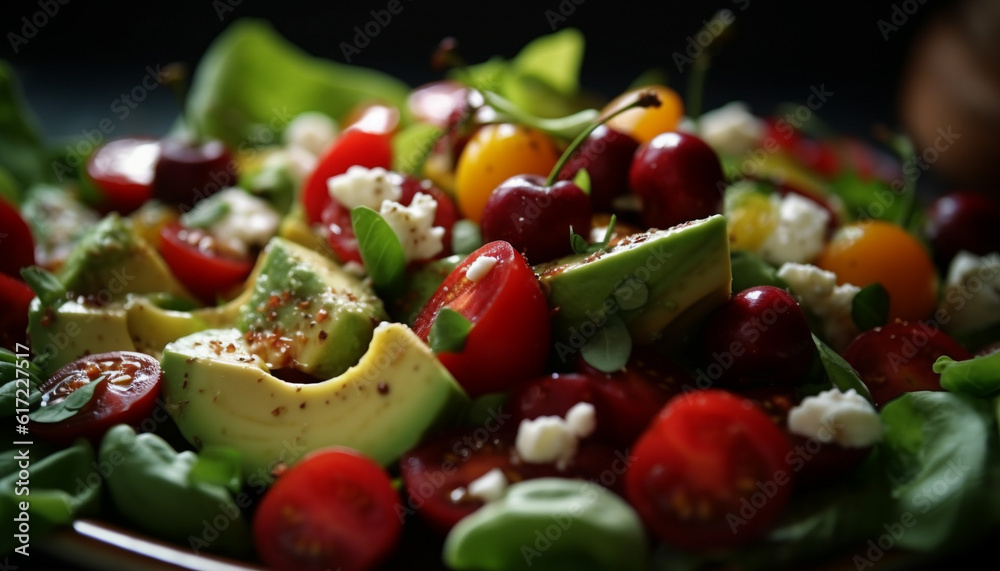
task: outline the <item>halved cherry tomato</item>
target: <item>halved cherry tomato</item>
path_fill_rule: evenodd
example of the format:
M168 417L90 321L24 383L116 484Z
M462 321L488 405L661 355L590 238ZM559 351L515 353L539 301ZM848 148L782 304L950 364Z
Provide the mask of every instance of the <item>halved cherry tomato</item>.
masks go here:
M228 294L245 280L253 269L254 260L222 251L215 240L208 234L200 230L188 229L175 222L161 228L159 250L164 260L177 278L190 292L207 304L215 303L217 296Z
M928 390L941 390L940 375L932 370L932 365L942 354L957 360L971 359L973 355L940 328L927 322L909 322L897 319L889 324L866 331L857 336L843 352L843 357L856 371L869 390L875 403L879 407L906 392Z
M791 450L787 438L752 401L722 390L710 389L685 393L672 399L664 408L632 449L633 461L626 475L627 498L656 536L664 542L682 549L697 550L729 547L749 542L767 530L784 509L793 488L793 474L784 460Z
M0 198L0 248L4 252L0 259L0 273L20 279L20 269L35 264L34 241L30 228L21 216L16 207Z
M394 106L375 103L361 105L346 116L344 122L347 126L346 130L355 129L371 133L382 134L391 138L398 130L400 119L400 111Z
M495 241L483 246L468 256L444 281L418 315L413 326L414 332L424 340L428 340L431 328L442 308L447 307L459 313L473 324L461 352L438 352L438 358L471 396L506 390L521 380L540 374L546 363L551 335L549 309L535 273L524 257L507 242ZM479 257L492 257L497 261L490 270L475 282L466 277L467 270Z
M69 363L55 372L40 388L42 395L42 407L54 405L62 401L79 388L103 376L88 402L72 416L52 423L30 421L30 432L41 439L59 445L67 445L79 438L85 438L96 444L110 427L123 423L138 428L151 414L160 395L162 374L158 359L145 354L127 351L117 351L86 356Z
M25 343L28 324L28 311L30 303L35 296L34 292L22 281L13 278L0 272L0 347L13 349L17 343Z
M403 190L399 202L407 207L418 192L430 195L438 204L433 225L445 228L445 233L442 240L444 248L437 258L451 255L452 228L459 217L457 209L450 197L428 180L421 181L411 176L389 171L386 175ZM349 261L362 263L357 240L352 227L350 210L331 198L322 213L321 220L329 244L334 253L343 264Z
M401 535L402 523L395 512L400 500L386 472L371 459L351 449L340 447L331 447L311 452L282 473L264 495L253 518L254 543L260 557L271 569L302 571L339 569L345 571L373 570L393 552Z
M123 215L130 213L138 208L153 196L153 184L156 165L161 153L161 144L157 139L142 137L129 137L111 140L99 147L90 157L86 165L86 174L104 197L99 208L104 212L117 211Z
M305 218L310 225L320 222L324 210L331 200L327 184L328 178L345 173L350 166L357 165L369 168L380 167L387 169L392 167L392 155L391 136L384 133L373 133L358 129L348 128L330 145L320 158L315 169L305 180L302 190L302 196Z
M653 91L659 98L660 106L631 109L609 120L606 124L610 127L631 136L641 144L647 143L661 133L675 130L683 117L684 112L682 99L673 89L662 85L650 85L629 90L616 97L602 109L601 115L606 116L632 103L641 92Z

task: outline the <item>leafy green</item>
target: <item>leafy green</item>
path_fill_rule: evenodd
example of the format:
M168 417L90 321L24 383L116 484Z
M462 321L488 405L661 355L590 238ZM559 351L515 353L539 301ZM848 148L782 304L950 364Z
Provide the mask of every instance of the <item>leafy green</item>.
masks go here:
M866 331L884 325L888 319L890 298L888 291L879 283L872 283L860 290L853 299L851 312L853 321L860 331Z
M423 166L427 158L431 153L437 140L441 137L444 131L435 125L415 121L392 138L393 171L420 176L423 171Z
M409 86L397 79L378 71L312 57L280 36L267 21L247 18L234 22L210 46L195 71L187 102L185 117L195 131L203 135L219 138L238 151L274 140L294 116L304 111L321 111L341 121L356 106L376 100L404 109Z
M896 221L906 216L909 209L904 187L895 188L889 183L874 177L862 177L852 171L844 173L832 181L832 191L840 197L844 204L844 211L854 218L860 220L875 219L879 220Z
M19 358L16 354L5 348L0 348L0 417L12 416L20 409L33 408L40 402L41 394L38 389L46 379L41 369L31 361ZM27 393L27 400L22 398L18 403L19 390L22 396Z
M872 403L873 401L867 386L862 382L857 373L842 357L814 334L813 339L818 351L821 363L827 377L833 386L845 392L852 389Z
M976 356L970 359L960 361L956 361L947 356L940 356L933 365L933 372L940 374L941 387L948 391L976 396L986 396L1000 391L1000 352L995 352L988 355Z
M599 116L599 111L595 109L583 109L564 116L552 117L542 117L531 113L519 107L511 101L494 92L484 90L483 94L486 101L498 114L497 121L510 121L526 125L537 129L559 138L573 138L578 136L595 123Z
M589 244L586 238L573 232L572 227L570 229L571 248L575 254L591 254L605 250L608 246L613 235L616 221L616 217L613 213L608 221L608 225L601 243Z
M181 215L181 222L184 226L192 228L206 228L214 224L223 218L230 212L231 208L228 203L220 199L216 195L204 200L198 202L193 209Z
M513 60L513 67L519 75L538 79L558 93L568 96L575 95L579 89L579 73L582 65L585 46L585 39L580 30L573 28L566 28L558 32L540 37L525 45Z
M471 220L467 219L460 219L453 225L452 232L452 249L456 254L463 255L469 255L483 245L481 230L479 226Z
M735 250L730 252L730 260L733 279L731 288L733 292L738 292L748 288L760 285L769 285L787 289L788 284L778 276L777 269L755 254L742 250Z
M603 325L599 327L593 337L586 342L581 349L581 355L588 364L603 372L610 373L622 369L628 361L632 348L632 340L627 327L622 319L616 315L611 315Z
M586 238L573 232L571 227L570 232L570 239L572 251L576 254L586 254L591 247Z
M467 337L473 327L473 323L458 312L445 306L438 313L431 327L428 339L431 349L436 353L447 352L454 353L461 352L464 348Z
M56 403L39 408L28 415L31 420L40 423L55 423L72 417L89 402L97 386L105 380L105 375L96 378L72 391L66 398Z
M401 291L405 283L406 273L406 262L403 248L398 238L392 229L379 213L367 207L360 206L353 209L351 213L352 225L357 239L362 260L376 290L392 298Z
M21 276L36 295L41 303L46 306L51 306L66 297L67 291L62 282L54 275L43 268L36 266L30 266L21 269Z
M35 184L49 180L53 177L47 167L47 151L39 129L24 99L13 70L6 61L0 59L0 168L16 182L17 186L11 189L8 180L4 186L4 196L16 203L20 202L22 191Z
M190 469L188 477L190 482L195 485L202 483L221 486L235 493L240 491L242 487L241 455L237 450L226 447L210 445L199 451L197 459Z
M592 184L591 178L587 170L582 167L574 176L573 181L585 194L590 195Z

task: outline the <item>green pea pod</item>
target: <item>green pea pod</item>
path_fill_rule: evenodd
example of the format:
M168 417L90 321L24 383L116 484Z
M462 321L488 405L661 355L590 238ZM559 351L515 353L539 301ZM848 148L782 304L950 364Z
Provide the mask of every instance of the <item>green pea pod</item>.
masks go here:
M940 379L941 387L948 391L982 397L1000 391L1000 352L995 352L987 355L961 361L956 361L947 356L940 356L933 366L933 370L941 375Z
M509 487L503 497L484 506L458 523L447 536L444 547L444 561L451 569L502 570L529 569L539 571L559 569L616 570L634 570L647 569L649 556L646 534L638 516L625 501L605 488L587 481L561 478L539 478L516 483Z
M189 546L197 552L203 550L244 558L253 552L248 522L230 492L217 475L210 478L194 477L199 456L190 451L177 452L159 436L150 433L138 434L126 424L113 427L105 436L100 447L100 465L106 467L106 481L112 501L123 517L140 529L154 536ZM239 498L249 504L249 498L241 494Z

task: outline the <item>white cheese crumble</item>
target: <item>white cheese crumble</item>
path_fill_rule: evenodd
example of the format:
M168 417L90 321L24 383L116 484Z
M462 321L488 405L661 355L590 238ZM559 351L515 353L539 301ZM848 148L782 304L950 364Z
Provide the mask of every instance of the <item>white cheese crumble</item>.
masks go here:
M211 198L225 203L228 207L226 214L206 229L220 242L232 250L244 254L249 254L250 246L264 246L276 234L282 217L267 201L252 195L240 188L230 187L219 192Z
M870 403L853 389L843 392L838 389L832 389L813 396L806 397L801 403L790 410L788 417L788 428L793 433L818 440L825 443L834 442L845 448L861 448L873 445L881 440L883 435L883 428L879 414Z
M762 119L752 114L747 103L735 101L703 114L699 120L699 134L701 138L718 152L724 154L738 155L760 144L765 134L766 124Z
M1000 253L995 252L984 256L979 256L962 250L953 258L948 271L941 306L949 319L941 321L950 333L964 333L980 330L1000 321Z
M476 282L483 278L497 263L497 258L489 256L481 255L466 269L466 276L471 282Z
M359 206L366 206L376 211L381 207L384 201L398 202L402 196L402 187L391 180L386 169L379 167L369 169L362 166L355 165L348 168L346 172L328 179L327 184L331 196L347 209L352 209Z
M305 149L298 147L288 147L274 152L268 155L263 164L264 167L270 167L287 168L295 180L302 182L314 170L318 162L317 157Z
M466 495L472 497L480 499L486 502L494 501L502 497L509 483L502 470L498 468L494 468L467 485Z
M283 138L287 147L296 147L306 150L314 156L318 156L337 138L339 131L336 121L324 113L315 111L308 111L296 115L287 126L283 134Z
M566 418L555 416L542 416L532 420L528 419L521 420L515 440L516 450L522 459L531 463L550 463L555 462L558 469L563 470L576 453L579 440L590 435L596 427L595 409L591 403L579 402L566 412Z
M417 193L408 207L397 202L386 200L381 203L380 213L399 239L402 245L407 262L432 258L443 250L444 228L433 226L437 208L437 202L432 196L422 193Z
M795 193L788 193L781 200L777 225L761 246L758 253L771 264L778 265L788 262L805 263L811 261L819 255L825 246L827 225L829 218L829 212L816 202Z
M861 289L853 284L837 284L836 274L809 264L785 263L778 269L777 276L787 283L790 291L804 308L821 321L823 336L829 345L840 352L859 333L851 315L853 298Z

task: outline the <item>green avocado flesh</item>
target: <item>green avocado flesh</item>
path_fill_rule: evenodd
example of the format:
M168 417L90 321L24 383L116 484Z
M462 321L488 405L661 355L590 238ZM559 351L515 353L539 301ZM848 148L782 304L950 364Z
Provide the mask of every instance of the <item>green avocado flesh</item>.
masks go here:
M385 322L375 328L371 344L360 360L341 375L319 383L301 384L286 382L272 375L262 361L251 352L243 334L235 329L206 330L168 344L161 361L164 373L163 393L167 408L186 439L199 448L206 445L220 445L234 448L241 452L245 473L268 481L275 466L293 464L308 452L325 446L340 445L351 447L386 466L419 442L426 432L458 418L469 402L465 393L426 345L404 324Z
M665 229L632 235L607 251L570 257L536 268L553 312L553 341L579 348L614 314L626 323L635 344L650 344L697 320L730 296L732 280L726 220L720 214Z

